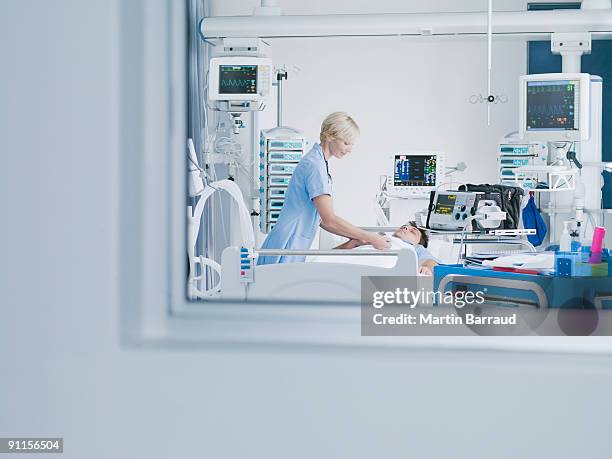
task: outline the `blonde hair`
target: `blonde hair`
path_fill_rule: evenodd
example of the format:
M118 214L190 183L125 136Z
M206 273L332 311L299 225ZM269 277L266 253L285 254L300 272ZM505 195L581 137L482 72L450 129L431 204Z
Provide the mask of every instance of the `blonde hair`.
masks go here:
M322 142L337 139L346 142L354 143L359 136L360 132L357 123L347 114L343 112L334 112L326 117L321 126L320 141Z

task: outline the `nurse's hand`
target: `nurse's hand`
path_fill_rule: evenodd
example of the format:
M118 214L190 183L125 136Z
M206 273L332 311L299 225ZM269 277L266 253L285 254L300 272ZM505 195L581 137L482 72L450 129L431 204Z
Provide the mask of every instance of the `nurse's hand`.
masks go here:
M391 245L389 237L385 236L381 236L377 234L373 234L371 240L369 241L372 246L376 249L380 250L384 250L388 249L392 246Z

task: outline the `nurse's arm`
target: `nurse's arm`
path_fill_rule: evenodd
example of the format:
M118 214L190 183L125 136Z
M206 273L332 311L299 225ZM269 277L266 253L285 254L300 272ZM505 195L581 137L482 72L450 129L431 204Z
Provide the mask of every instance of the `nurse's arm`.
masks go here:
M355 239L349 239L349 240L333 248L338 249L352 249L361 246L365 245L366 244L362 241Z
M313 202L317 209L321 218L320 226L328 232L351 239L355 239L367 244L372 244L374 247L382 249L391 247L388 240L375 233L369 232L356 227L335 214L333 207L333 199L327 194L314 197Z

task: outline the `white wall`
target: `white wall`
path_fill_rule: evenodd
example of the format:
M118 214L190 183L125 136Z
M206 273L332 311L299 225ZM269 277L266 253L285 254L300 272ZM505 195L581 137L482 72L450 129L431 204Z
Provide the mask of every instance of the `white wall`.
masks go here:
M129 199L130 195L116 196L115 146L116 94L111 75L116 50L116 1L18 0L3 3L0 18L0 140L3 207L0 295L0 436L65 436L65 458L153 458L473 457L571 457L608 458L611 444L607 422L612 400L606 393L612 382L609 360L580 357L420 351L352 352L330 349L190 349L140 350L120 347L117 293L116 219L117 199Z

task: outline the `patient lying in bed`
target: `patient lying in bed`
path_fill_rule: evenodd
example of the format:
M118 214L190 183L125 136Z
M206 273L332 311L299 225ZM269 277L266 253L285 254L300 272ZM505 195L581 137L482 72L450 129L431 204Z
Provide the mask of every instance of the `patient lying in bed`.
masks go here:
M433 267L438 264L438 260L427 250L429 239L427 234L419 229L414 221L402 226L391 235L391 250L398 250L409 244L413 246L417 255L419 266L419 273L425 275L433 275ZM351 239L346 242L336 247L338 249L350 249L366 245L362 240Z

